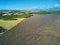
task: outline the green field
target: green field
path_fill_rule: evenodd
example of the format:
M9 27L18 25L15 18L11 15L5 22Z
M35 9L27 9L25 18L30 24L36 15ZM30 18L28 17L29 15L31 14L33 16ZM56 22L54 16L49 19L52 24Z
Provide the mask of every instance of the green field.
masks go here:
M39 11L37 12L33 12L33 14L60 14L60 11Z
M5 20L0 20L0 26L8 30L15 26L17 24L25 19L26 18L19 18L16 20L11 20L13 21Z
M11 29L13 27L18 24L18 23L23 21L25 19L33 15L27 14L23 14L21 15L10 15L0 16L0 27L2 27L7 30Z

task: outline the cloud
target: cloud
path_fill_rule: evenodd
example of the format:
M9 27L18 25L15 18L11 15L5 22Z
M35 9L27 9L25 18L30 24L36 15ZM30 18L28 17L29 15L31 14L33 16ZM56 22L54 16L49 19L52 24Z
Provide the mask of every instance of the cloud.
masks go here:
M60 4L55 4L56 8L58 6L60 6Z

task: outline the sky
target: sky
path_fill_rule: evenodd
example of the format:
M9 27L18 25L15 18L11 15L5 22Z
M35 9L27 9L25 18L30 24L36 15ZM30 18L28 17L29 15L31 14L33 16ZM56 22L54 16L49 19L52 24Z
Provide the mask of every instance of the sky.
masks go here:
M21 10L25 9L25 10L38 8L43 9L51 8L52 7L56 6L60 6L60 0L0 0L0 9L2 9L7 10L5 9L9 10L7 9L17 10Z

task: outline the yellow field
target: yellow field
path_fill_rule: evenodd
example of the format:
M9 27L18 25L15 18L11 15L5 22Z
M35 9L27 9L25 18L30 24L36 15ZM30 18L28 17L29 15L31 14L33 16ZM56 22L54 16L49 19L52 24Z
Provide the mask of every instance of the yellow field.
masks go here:
M17 24L25 19L26 18L17 18L17 20L0 20L0 26L1 26L6 29L8 30L15 26Z

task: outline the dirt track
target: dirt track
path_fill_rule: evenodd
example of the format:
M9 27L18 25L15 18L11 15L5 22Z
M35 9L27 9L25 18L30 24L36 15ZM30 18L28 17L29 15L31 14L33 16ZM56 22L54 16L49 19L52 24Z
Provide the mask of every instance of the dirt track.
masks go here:
M60 45L60 15L35 15L33 16L29 18L28 18L20 23L16 26L4 34L0 37L0 45Z

